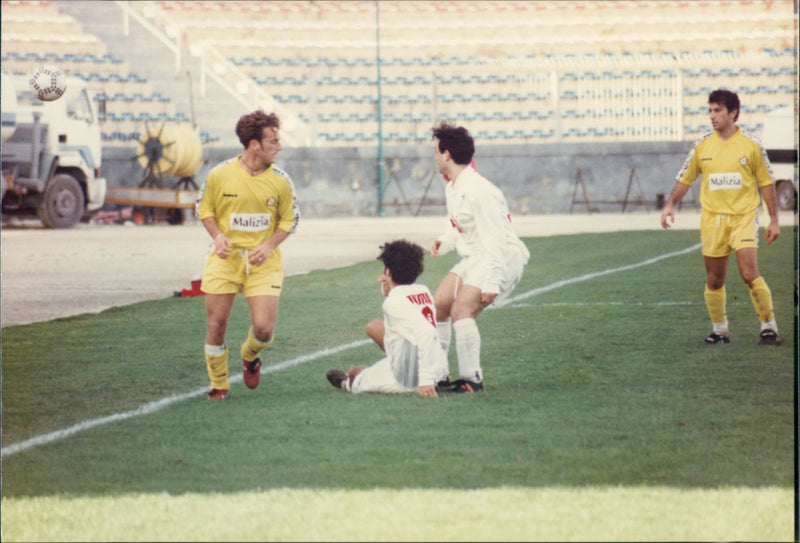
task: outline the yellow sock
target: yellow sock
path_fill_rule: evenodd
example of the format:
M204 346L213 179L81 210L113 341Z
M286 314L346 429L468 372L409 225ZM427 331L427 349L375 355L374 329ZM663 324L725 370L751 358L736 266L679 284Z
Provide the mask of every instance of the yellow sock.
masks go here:
M763 277L759 277L749 285L749 294L757 315L761 323L771 321L774 319L773 305L771 296L771 292Z
M706 305L712 324L719 325L727 322L726 309L726 290L724 286L717 290L711 290L706 284L704 295Z
M207 369L208 375L211 381L211 387L217 389L226 390L230 390L230 384L228 378L228 350L225 346L223 354L213 355L206 350L205 355Z
M274 338L274 334L267 343L262 342L255 338L252 326L251 326L248 332L247 338L242 345L240 350L241 356L244 361L251 362L257 358L262 350L270 344Z

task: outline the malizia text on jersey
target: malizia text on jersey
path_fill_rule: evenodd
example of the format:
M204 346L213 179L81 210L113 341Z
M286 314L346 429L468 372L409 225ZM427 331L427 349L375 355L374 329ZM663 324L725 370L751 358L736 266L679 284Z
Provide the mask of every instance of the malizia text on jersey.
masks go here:
M266 214L233 214L231 217L231 230L249 231L252 232L264 230L268 228L270 224L270 216Z

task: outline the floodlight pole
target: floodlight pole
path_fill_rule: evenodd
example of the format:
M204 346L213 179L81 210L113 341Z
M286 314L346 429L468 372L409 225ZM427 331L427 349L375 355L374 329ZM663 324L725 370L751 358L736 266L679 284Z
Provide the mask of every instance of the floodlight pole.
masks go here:
M383 148L382 125L382 106L381 83L381 67L380 44L379 7L380 0L375 0L376 20L376 57L377 79L377 109L378 131L378 154L377 158L378 188L378 216L384 216L384 211L383 201L384 197L384 169Z

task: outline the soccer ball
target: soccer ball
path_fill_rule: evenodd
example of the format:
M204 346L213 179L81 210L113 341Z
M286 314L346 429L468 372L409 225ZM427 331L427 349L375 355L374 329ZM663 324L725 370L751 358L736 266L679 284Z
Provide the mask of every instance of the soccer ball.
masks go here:
M40 65L33 73L29 81L30 86L39 100L46 101L52 101L56 100L62 96L67 88L66 81L66 76L60 68L50 65Z

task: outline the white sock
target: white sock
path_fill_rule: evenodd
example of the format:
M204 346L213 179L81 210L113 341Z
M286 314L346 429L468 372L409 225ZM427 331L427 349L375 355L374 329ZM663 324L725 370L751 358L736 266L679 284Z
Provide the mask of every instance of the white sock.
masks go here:
M205 352L211 356L219 356L225 353L225 344L217 346L213 345L205 344Z
M729 329L727 319L725 322L718 324L712 323L712 332L722 336L729 336Z
M439 339L442 346L446 353L449 351L449 347L451 338L452 326L452 322L449 318L447 321L437 321L437 330Z
M453 329L455 332L459 374L459 379L466 379L475 382L482 382L482 373L480 365L480 351L481 343L480 334L474 318L464 318L453 323Z
M761 331L767 330L767 329L775 331L777 334L778 330L776 319L775 321L773 318L773 320L761 323Z

